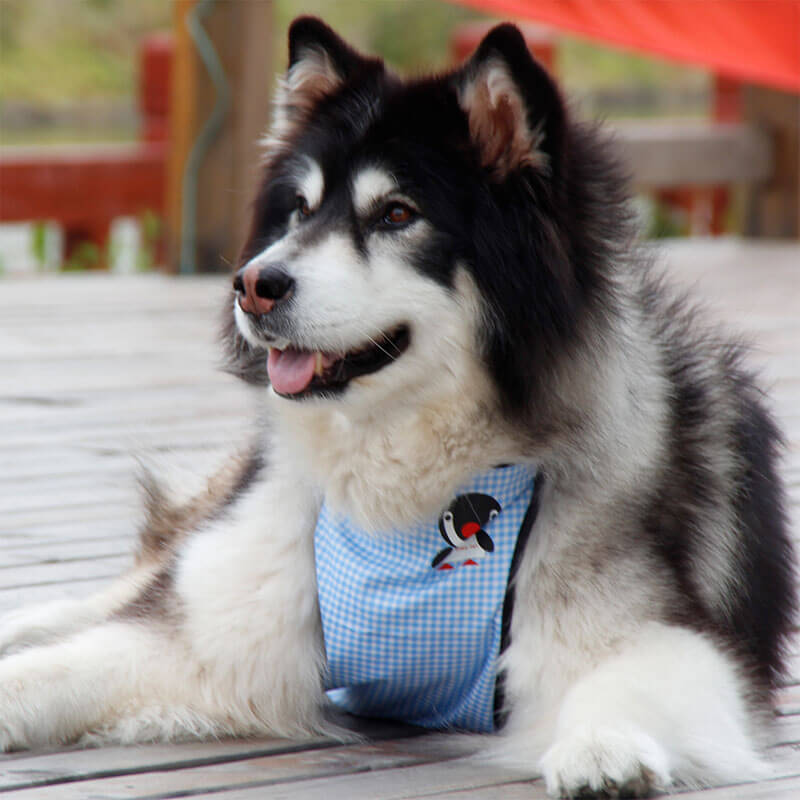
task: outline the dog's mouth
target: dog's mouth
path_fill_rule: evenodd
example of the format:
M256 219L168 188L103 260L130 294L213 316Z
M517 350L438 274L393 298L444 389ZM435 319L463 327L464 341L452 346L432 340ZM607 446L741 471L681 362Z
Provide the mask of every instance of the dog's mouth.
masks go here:
M290 347L284 349L270 348L267 362L267 371L272 387L277 394L287 398L298 399L314 395L334 394L342 391L351 380L378 371L394 361L409 347L410 335L407 325L401 325L387 333L369 341L366 345L342 354L303 350Z

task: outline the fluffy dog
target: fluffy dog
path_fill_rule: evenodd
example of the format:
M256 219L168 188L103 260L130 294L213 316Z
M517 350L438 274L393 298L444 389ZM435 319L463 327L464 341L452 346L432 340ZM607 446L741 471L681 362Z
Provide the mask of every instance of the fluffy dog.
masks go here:
M779 436L737 348L699 322L686 301L673 299L636 249L624 178L600 132L573 120L554 84L510 24L492 30L466 65L445 75L403 82L378 60L360 56L317 19L302 18L290 30L290 65L279 90L252 227L229 306L226 338L232 371L263 387L264 421L254 449L214 478L208 492L181 505L168 502L168 491L149 483L149 514L135 571L101 595L84 602L19 613L1 628L0 746L9 749L82 741L99 743L260 734L299 737L336 732L326 713L329 687L350 710L399 716L421 724L492 730L502 758L541 770L552 793L646 792L672 783L732 781L763 774L761 747L794 608L793 563L776 463ZM435 677L369 694L384 678L333 680L332 650L358 660L336 639L338 602L352 615L352 634L382 654L368 668L383 671L394 657L404 665L391 679L403 684L421 660L437 659L467 629L489 583L493 586L481 628L489 645L465 685L475 708L453 694L448 717L436 703L456 682ZM440 626L413 593L468 581L459 600L439 599ZM478 475L502 485L518 480L519 512L494 489L467 489ZM351 569L357 541L372 554ZM390 584L403 598L378 609ZM357 591L338 596L354 575Z

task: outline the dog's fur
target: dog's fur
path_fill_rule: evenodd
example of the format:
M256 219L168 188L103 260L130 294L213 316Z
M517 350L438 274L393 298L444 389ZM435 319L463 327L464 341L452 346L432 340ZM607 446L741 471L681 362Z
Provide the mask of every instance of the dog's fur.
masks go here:
M290 30L290 69L278 91L274 124L265 142L264 176L242 265L280 264L294 282L292 291L267 314L248 313L232 298L226 336L233 371L264 387L265 420L255 449L213 479L207 492L182 504L152 481L139 561L132 575L85 602L20 612L0 629L0 745L6 749L82 741L119 742L269 733L293 738L329 732L322 683L325 659L315 587L313 533L321 498L372 531L438 513L470 475L502 463L531 463L543 474L539 515L516 573L510 643L500 659L508 722L496 739L501 758L541 770L552 793L646 791L678 781L705 783L763 775L760 752L794 606L793 565L776 465L779 436L736 347L699 323L686 301L673 299L635 249L624 180L599 131L574 121L548 75L531 59L516 28L505 25L491 31L467 65L441 77L402 82L375 60L359 56L319 21L301 18ZM295 399L280 396L266 383L265 356L270 346L338 354L361 347L399 325L408 326L410 344L394 361L333 391ZM402 225L386 211L400 203Z

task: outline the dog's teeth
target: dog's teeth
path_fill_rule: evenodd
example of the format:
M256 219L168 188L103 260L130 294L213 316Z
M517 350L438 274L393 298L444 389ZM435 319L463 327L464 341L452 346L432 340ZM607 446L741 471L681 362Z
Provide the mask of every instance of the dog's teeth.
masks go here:
M315 370L314 374L320 377L323 373L323 360L321 351L315 354Z

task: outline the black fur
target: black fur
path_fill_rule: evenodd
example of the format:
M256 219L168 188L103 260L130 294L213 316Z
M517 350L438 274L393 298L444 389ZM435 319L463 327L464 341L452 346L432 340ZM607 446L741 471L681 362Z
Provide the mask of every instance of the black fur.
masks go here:
M795 563L787 528L785 493L777 471L781 438L751 375L742 365L744 348L728 341L726 337L697 323L700 315L684 298L672 299L659 281L645 283L644 303L653 316L665 320L660 330L666 373L672 385L669 450L660 478L660 488L646 501L643 525L655 548L672 568L672 578L681 591L681 605L675 609L676 622L709 634L745 663L764 697L777 686L785 670L783 649L797 609ZM732 556L734 578L724 605L711 609L699 590L709 580L697 563L702 516L716 507L732 507L735 528L719 546L737 546ZM712 461L722 444L730 455L732 475L721 475ZM723 414L730 418L722 443L711 441L717 434L713 425Z

